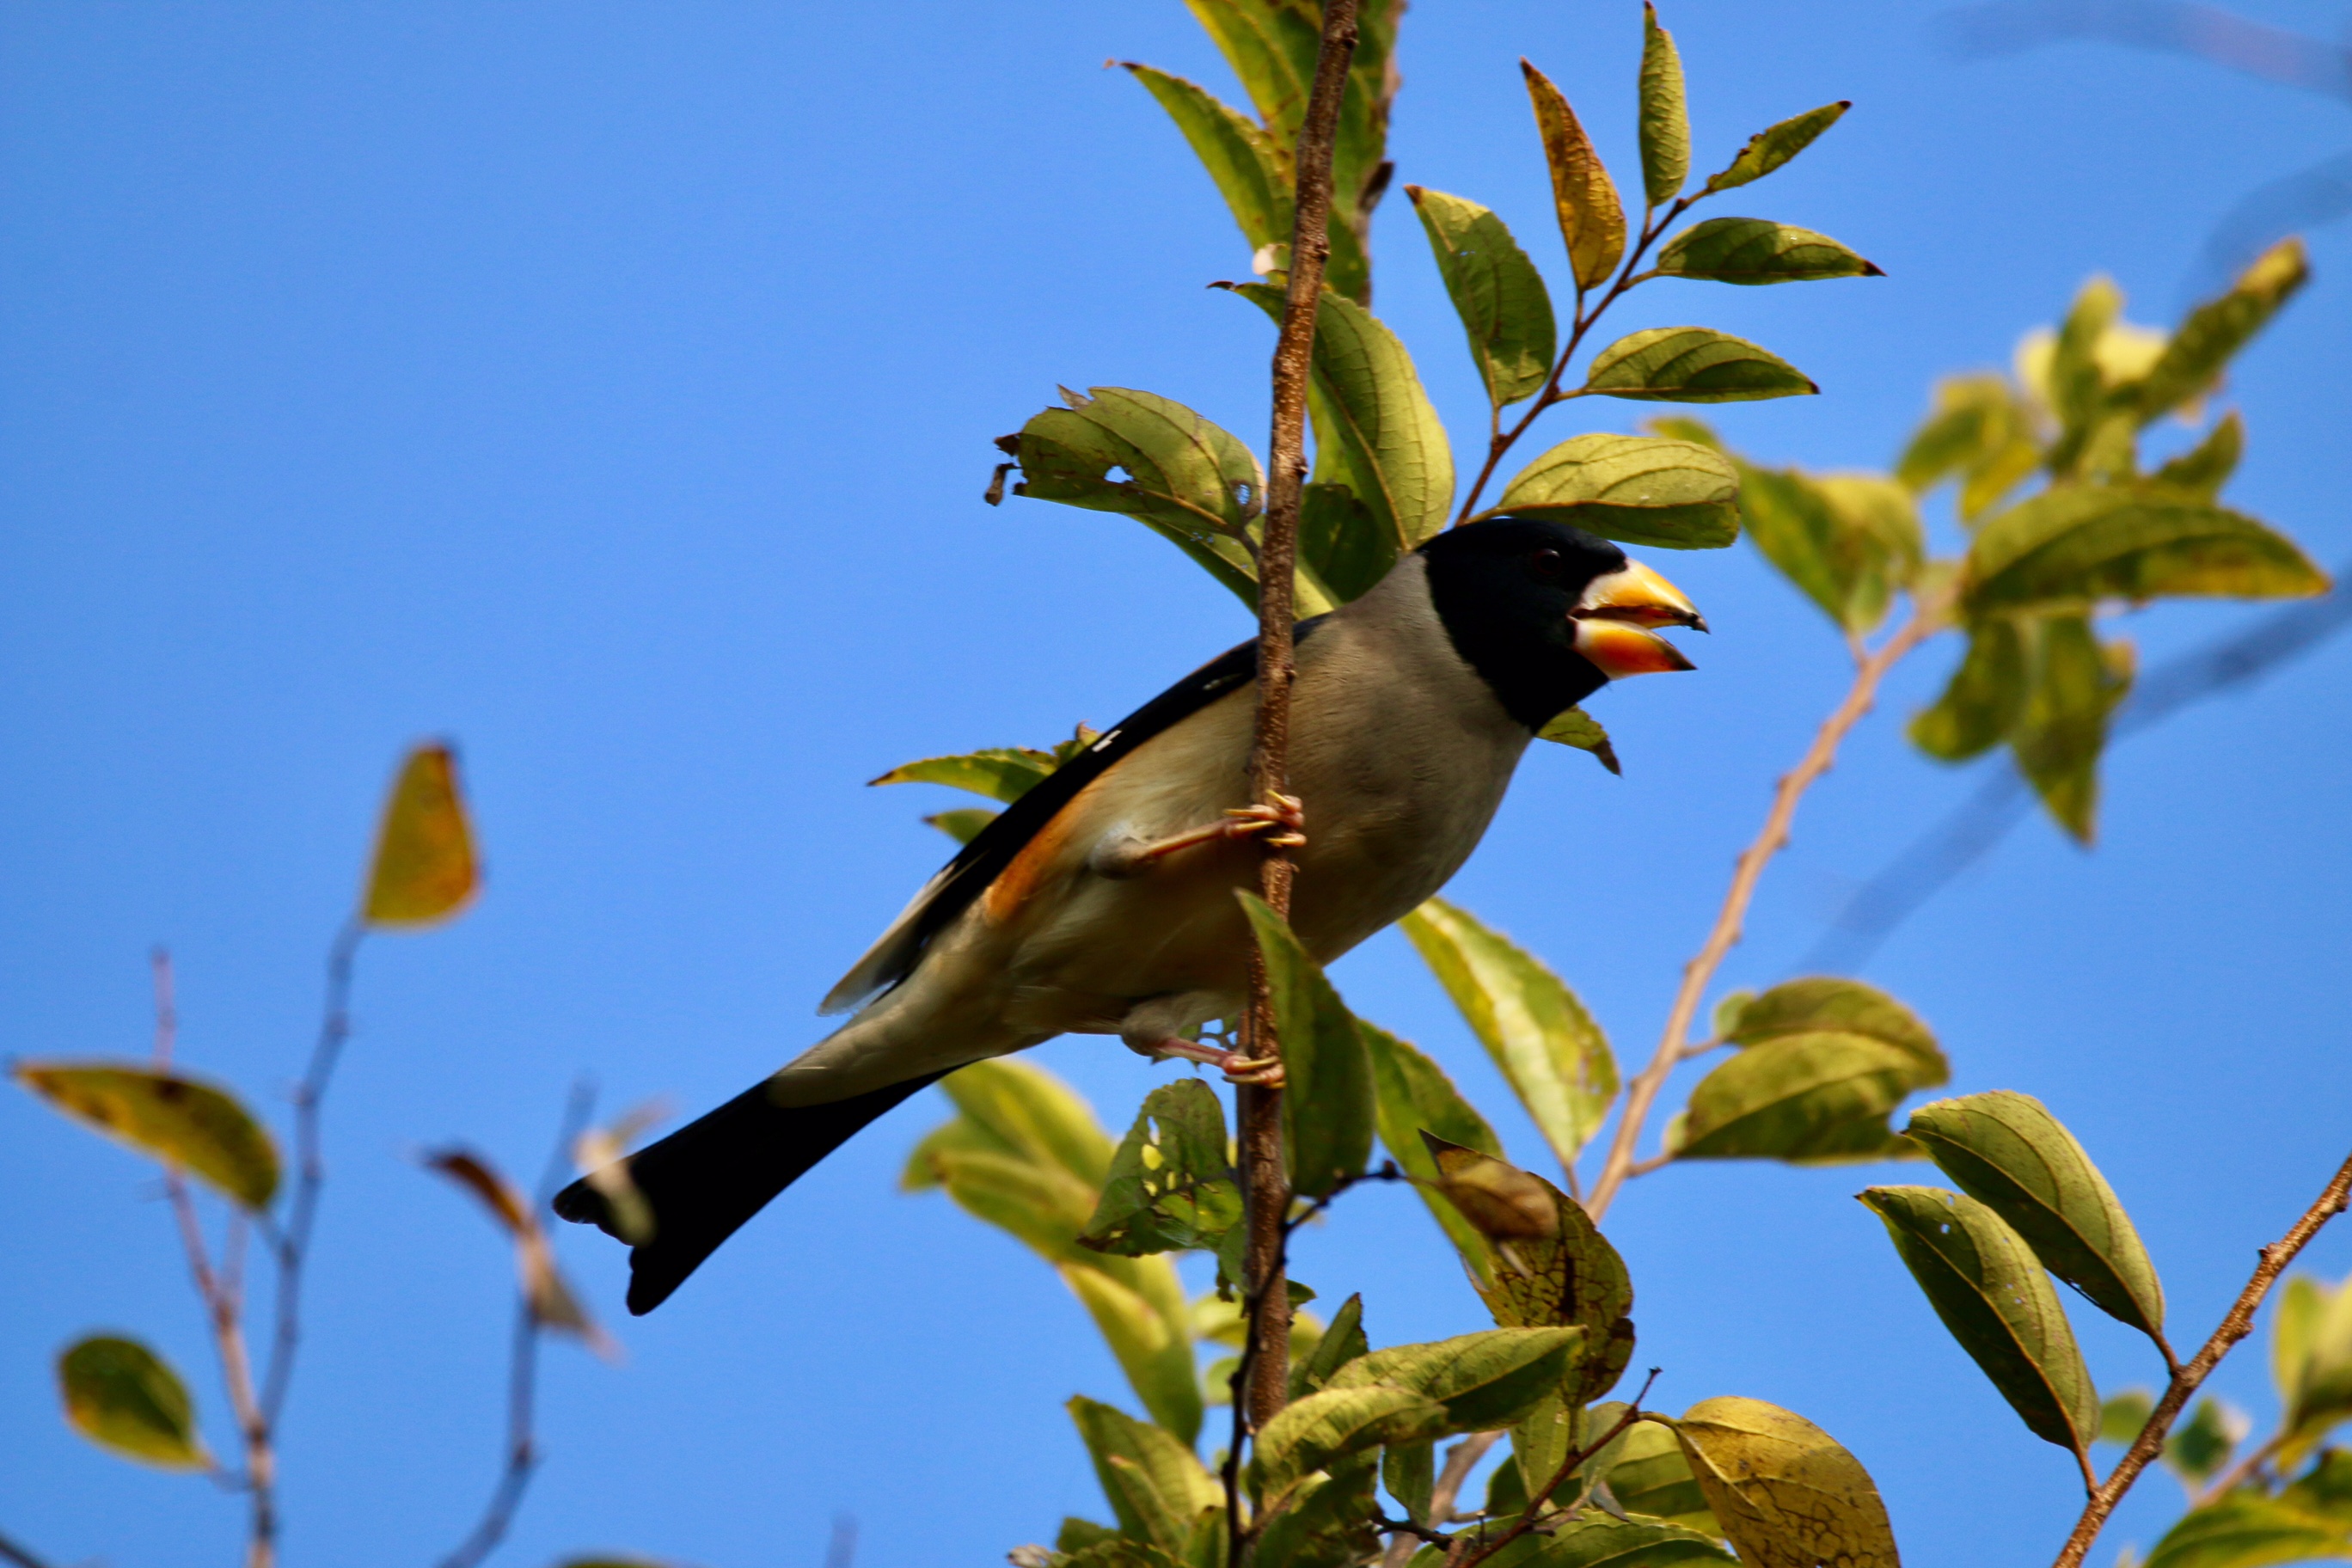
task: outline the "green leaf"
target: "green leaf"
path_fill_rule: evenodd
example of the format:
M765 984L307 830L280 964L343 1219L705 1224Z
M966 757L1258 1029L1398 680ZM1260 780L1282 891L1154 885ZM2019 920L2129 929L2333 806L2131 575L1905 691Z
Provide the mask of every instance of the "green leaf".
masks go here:
M1083 1302L1135 1392L1155 1422L1188 1445L1196 1438L1204 1409L1192 1343L1181 1315L1172 1321L1162 1306L1099 1268L1087 1264L1069 1264L1059 1268L1063 1280ZM1165 1260L1153 1259L1165 1270Z
M1570 707L1557 715L1538 731L1536 738L1591 752L1602 766L1613 774L1622 775L1622 766L1605 729L1579 707Z
M2060 825L2080 841L2088 844L2094 836L2097 798L2096 764L2105 745L2110 714L2128 693L2133 671L2129 645L2100 646L2084 616L2048 616L2026 630L2027 685L2025 699L2011 737L2018 765Z
M2224 416L2193 448L2164 463L2151 477L2152 483L2211 503L2238 466L2243 451L2243 421L2234 409Z
M1851 103L1843 100L1785 120L1753 136L1727 169L1710 177L1704 190L1708 194L1742 185L1766 176L1798 155L1846 111Z
M1330 1394L1374 1386L1404 1390L1444 1407L1444 1432L1494 1430L1511 1424L1559 1386L1586 1339L1582 1329L1574 1327L1496 1328L1425 1343L1405 1345L1373 1352L1342 1367L1328 1385ZM1436 1435L1433 1430L1411 1434L1412 1437Z
M1906 1006L1884 992L1857 981L1842 977L1811 976L1783 983L1746 999L1723 1026L1723 1038L1746 1047L1796 1035L1831 1031L1864 1037L1907 1052L1917 1063L1912 1088L1934 1087L1947 1080L1949 1066L1932 1031Z
M2006 739L2025 710L2027 678L2024 645L2016 623L1998 618L1971 626L1966 654L1937 702L1914 716L1907 731L1914 744L1931 757L1956 763L1976 756Z
M415 748L406 757L385 805L362 905L362 918L372 926L415 929L437 923L461 913L479 889L479 867L473 832L459 784L455 752L446 744L430 743Z
M2352 1525L2343 1514L2317 1511L2284 1498L2270 1498L2241 1489L2186 1514L2158 1542L2142 1568L2268 1568L2272 1565L2352 1558Z
M1286 1564L1290 1568L1357 1568L1377 1554L1382 1542L1370 1523L1376 1512L1377 1457L1363 1451L1332 1463L1327 1476L1307 1478L1265 1524L1252 1559L1269 1565ZM1199 1561L1199 1568L1223 1568L1224 1541L1213 1542L1210 1554Z
M2306 1276L2289 1279L2280 1296L2273 1325L2273 1372L2285 1409L2282 1426L2291 1436L2282 1463L2297 1457L2352 1415L2352 1288L2340 1284L2333 1289Z
M2154 1400L2147 1389L2133 1388L2102 1401L2098 1440L2126 1446L2136 1440L2153 1411Z
M2189 1419L2168 1437L2162 1455L2165 1464L2192 1489L2201 1489L2212 1480L2227 1464L2238 1442L2247 1434L2250 1424L2243 1415L2210 1396L2200 1398Z
M1557 1528L1548 1547L1528 1561L1528 1568L1662 1568L1686 1563L1734 1563L1738 1560L1703 1532L1654 1519L1619 1520L1596 1511L1590 1511Z
M1055 1551L1067 1554L1075 1554L1112 1541L1123 1540L1115 1528L1075 1516L1065 1516L1055 1540Z
M1683 69L1671 35L1658 23L1654 5L1644 2L1644 48L1639 78L1639 142L1647 203L1654 207L1671 202L1686 182L1690 161L1689 131Z
M1601 353L1589 366L1585 392L1636 400L1708 403L1757 400L1819 393L1818 386L1790 364L1752 342L1705 327L1669 327L1646 330L1625 336Z
M1626 221L1616 189L1567 100L1543 73L1523 58L1522 66L1550 174L1557 216L1580 295L1605 282L1623 255L1626 240Z
M2265 598L2306 596L2326 591L2329 581L2294 543L2255 520L2178 492L2148 487L2068 486L2038 494L1986 523L1969 552L1966 605L1972 617L2000 612L2078 608L2110 599L2143 602L2158 597L2189 595Z
M1492 404L1498 408L1537 394L1548 381L1557 344L1554 312L1543 279L1502 221L1488 209L1465 199L1409 184L1405 188L1429 239L1448 293L1467 334L1471 354Z
M2120 291L2111 280L2102 275L2090 279L2078 295L2053 345L2046 379L2049 402L2067 434L2078 441L2103 412L2106 382L2099 359L2099 348L2119 318L2124 301Z
M1429 1525L1435 1474L1433 1439L1387 1446L1381 1458L1381 1483L1391 1496L1403 1507L1409 1519L1417 1523Z
M1924 493L1947 478L1958 477L1962 486L1959 507L1963 521L1973 521L2042 465L2043 453L2034 435L2034 416L2021 405L2011 384L1996 374L1979 374L1945 379L1937 384L1934 410L1916 432L1897 464L1896 479L1916 493Z
M1170 115L1217 186L1253 252L1270 244L1289 244L1294 225L1294 202L1285 158L1265 131L1192 81L1136 62L1122 62Z
M1122 1532L1171 1552L1181 1552L1192 1521L1202 1510L1222 1505L1223 1490L1185 1443L1108 1405L1075 1395L1066 1405L1094 1463L1098 1480L1115 1510Z
M1570 1167L1604 1119L1619 1088L1618 1071L1606 1037L1574 994L1538 960L1457 907L1433 898L1405 917L1401 925L1511 1086L1565 1168Z
M128 1338L100 1335L84 1338L61 1353L58 1363L58 1382L68 1421L92 1442L121 1456L167 1469L202 1469L212 1462L195 1430L192 1400L179 1374L144 1345Z
M1691 443L1650 437L1592 434L1571 437L1539 456L1510 481L1493 512L1558 521L1621 542L1675 549L1711 549L1729 545L1738 535L1740 487L1738 471L1719 453Z
M1421 1133L1427 1131L1450 1142L1498 1157L1502 1146L1490 1126L1433 1061L1412 1046L1360 1019L1358 1025L1370 1054L1375 1083L1378 1128L1381 1142L1401 1169L1414 1181L1415 1190L1474 1272L1485 1269L1485 1251L1478 1236L1454 1205L1432 1185L1442 1174Z
M1579 1204L1548 1183L1497 1158L1423 1134L1439 1171L1439 1188L1487 1244L1483 1267L1473 1268L1474 1280L1497 1323L1507 1327L1576 1326L1585 1332L1573 1376L1559 1392L1572 1405L1587 1404L1613 1386L1631 1357L1635 1336L1630 1314L1633 1290L1622 1258Z
M2157 1273L2122 1205L2075 1139L2036 1099L2005 1089L1936 1101L1915 1111L1906 1131L1967 1194L1991 1208L2026 1239L2049 1271L2077 1289L2105 1312L2161 1342L2165 1301Z
M1671 1149L1676 1159L1770 1158L1800 1163L1832 1163L1901 1156L1886 1133L1885 1116L1920 1083L1927 1070L1918 1057L1905 1049L1859 1034L1826 1030L1783 1036L1744 1049L1708 1073L1695 1089Z
M1727 216L1707 220L1682 232L1661 251L1653 268L1659 275L1749 286L1854 277L1883 276L1883 270L1834 239L1811 230L1762 219Z
M1643 1420L1629 1428L1614 1463L1607 1468L1605 1479L1611 1493L1626 1511L1683 1525L1718 1539L1723 1535L1671 1427Z
M1185 1568L1181 1560L1150 1542L1114 1535L1056 1562L1053 1568Z
M1000 814L988 808L954 808L925 816L921 820L944 833L960 845L968 844Z
M1306 1197L1326 1196L1344 1179L1360 1173L1369 1159L1374 1134L1376 1100L1370 1056L1351 1014L1283 919L1255 895L1244 890L1237 893L1265 961L1286 1082L1282 1107L1293 1191Z
M1400 552L1409 551L1444 529L1455 484L1450 444L1405 348L1390 330L1360 305L1328 291L1319 302L1312 358L1314 384L1322 400L1318 439L1327 428L1343 458L1344 480ZM1264 284L1241 284L1233 290L1250 300L1280 322L1284 292Z
M138 1066L52 1060L17 1062L10 1070L17 1081L64 1114L170 1166L184 1170L253 1213L266 1209L277 1190L280 1165L271 1139L230 1093L205 1082L173 1072Z
M939 784L963 790L1010 805L1043 780L1059 764L1051 753L1032 748L988 748L976 752L923 758L901 765L866 782L871 786L916 783Z
M1299 1324L1312 1321L1311 1316L1301 1312L1294 1319L1292 1343L1297 1364L1293 1368L1289 1397L1297 1398L1326 1386L1341 1367L1368 1352L1369 1343L1361 1325L1361 1297L1352 1294L1341 1306L1328 1328L1315 1337L1303 1354Z
M966 1066L940 1080L940 1087L986 1149L1066 1173L1083 1187L1085 1209L1089 1212L1108 1171L1114 1146L1087 1102L1051 1073L1026 1063L1006 1059L987 1059ZM905 1184L911 1190L929 1184L918 1179L917 1161L910 1160Z
M1898 1556L1883 1501L1863 1466L1823 1430L1798 1415L1759 1400L1720 1396L1700 1402L1686 1411L1675 1426L1694 1477L1742 1562L1753 1568L1899 1568Z
M2101 1406L2062 1308L2040 1263L2026 1242L1992 1210L1965 1195L1926 1187L1873 1187L1859 1198L1883 1219L1898 1252L1945 1325L2037 1436L2084 1455L2100 1430Z
M1145 392L1096 386L1088 396L1066 394L1072 406L1043 410L1009 441L1024 478L1015 494L1133 517L1173 542L1247 604L1255 605L1255 564L1247 543L1248 527L1262 509L1264 477L1254 454L1234 436L1183 405Z
M1151 1090L1115 1155L1101 1199L1078 1240L1081 1245L1100 1252L1136 1256L1187 1248L1215 1249L1218 1239L1242 1217L1242 1203L1230 1161L1224 1113L1213 1092L1199 1079L1184 1079Z
M1442 1434L1450 1425L1447 1408L1435 1399L1406 1386L1388 1383L1355 1381L1327 1388L1286 1405L1257 1435L1251 1468L1257 1492L1270 1505L1304 1478L1347 1455L1393 1443L1407 1443Z
M1302 496L1298 546L1303 580L1318 579L1324 593L1333 604L1350 602L1374 586L1395 563L1400 552L1394 536L1346 482L1309 482ZM1318 453L1318 463L1332 459L1344 468L1344 458L1337 458L1334 454Z
M1751 540L1773 564L1843 628L1856 635L1865 634L1883 622L1894 593L1912 582L1921 563L1925 538L1909 491L1876 476L1838 475L1816 479L1795 469L1776 470L1741 465L1739 500Z
M2216 380L2231 358L2308 279L2309 269L2303 240L2290 236L2259 257L2223 295L2197 308L2173 334L2154 367L2135 385L2121 389L2144 425L2199 396Z

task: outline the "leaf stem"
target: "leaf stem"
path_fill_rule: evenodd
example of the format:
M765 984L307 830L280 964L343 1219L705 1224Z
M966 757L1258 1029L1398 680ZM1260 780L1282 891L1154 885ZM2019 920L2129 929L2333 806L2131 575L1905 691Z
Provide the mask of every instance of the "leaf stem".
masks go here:
M1554 1492L1569 1479L1578 1467L1606 1447L1633 1425L1651 1415L1640 1407L1661 1371L1652 1367L1641 1389L1617 1421L1594 1442L1568 1455L1549 1480L1532 1496L1517 1519L1501 1534L1457 1562L1449 1554L1447 1568L1474 1568L1532 1529L1542 1515Z
M1725 957L1741 938L1746 914L1766 866L1788 842L1790 826L1805 792L1832 767L1843 739L1873 706L1885 673L1944 624L1945 601L1939 597L1916 602L1907 623L1861 661L1847 694L1820 727L1810 748L1795 768L1780 779L1761 832L1737 860L1732 881L1703 947L1685 967L1657 1049L1650 1062L1631 1085L1608 1155L1585 1207L1597 1222L1625 1180L1635 1172L1635 1152L1645 1121L1668 1076L1690 1049L1689 1032L1704 994Z
M2094 1489L2074 1530L2053 1563L2053 1568L2078 1568L2119 1501L2162 1449L2172 1423L2191 1395L2229 1352L2251 1332L2254 1314L2281 1273L2321 1227L2352 1203L2352 1158L2347 1158L2319 1196L2279 1241L2262 1247L2252 1276L2209 1340L2171 1381L2128 1450L2106 1479Z
M1580 287L1570 340L1560 353L1545 385L1521 419L1507 435L1491 435L1488 454L1454 522L1457 527L1472 519L1477 501L1499 462L1542 413L1556 404L1584 395L1580 391L1560 392L1559 384L1570 362L1594 324L1617 299L1649 275L1635 277L1633 272L1649 247L1686 209L1707 194L1703 191L1696 195L1678 199L1662 219L1648 210L1637 242L1622 264L1617 276L1588 314L1584 305L1585 293Z
M1271 368L1273 410L1265 517L1259 556L1257 692L1250 783L1252 798L1272 805L1287 781L1297 532L1306 475L1305 423L1313 343L1328 256L1333 162L1340 108L1358 39L1357 0L1325 0L1315 76L1294 153L1294 228L1286 300ZM1239 1512L1239 1458L1249 1430L1272 1419L1286 1400L1290 1314L1283 1273L1284 1220L1288 1205L1278 1087L1244 1085L1237 1089L1241 1173L1247 1230L1244 1271L1248 1307L1244 1379L1237 1374L1233 1402L1234 1429L1224 1471L1229 1564L1238 1568L1248 1544ZM1280 1060L1268 977L1255 942L1249 948L1249 1004L1243 1022L1243 1047L1251 1058ZM1276 913L1288 915L1294 865L1280 846L1267 845L1261 870L1261 894Z

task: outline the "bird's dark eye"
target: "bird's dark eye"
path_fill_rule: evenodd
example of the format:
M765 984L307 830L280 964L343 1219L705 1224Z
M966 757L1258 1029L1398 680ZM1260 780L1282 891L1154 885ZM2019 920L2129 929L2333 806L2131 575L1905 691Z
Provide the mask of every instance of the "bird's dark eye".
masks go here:
M1565 571L1565 560L1559 551L1548 548L1537 551L1529 558L1528 563L1531 573L1540 580L1557 581Z

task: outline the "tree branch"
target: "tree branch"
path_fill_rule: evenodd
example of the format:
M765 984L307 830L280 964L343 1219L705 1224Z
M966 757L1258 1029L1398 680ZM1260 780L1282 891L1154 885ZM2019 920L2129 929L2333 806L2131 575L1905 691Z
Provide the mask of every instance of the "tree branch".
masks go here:
M2119 1501L2161 1451L2172 1424L2186 1403L2222 1358L2251 1331L2253 1316L2280 1274L2323 1226L2346 1209L2352 1195L2352 1158L2347 1158L2318 1197L2280 1241L2260 1248L2258 1264L2248 1282L2210 1338L2177 1373L2126 1453L2105 1481L2094 1489L2071 1535L2054 1562L2053 1568L2077 1568Z
M1270 805L1287 782L1297 538L1306 474L1305 420L1312 349L1329 244L1332 167L1339 117L1358 36L1356 0L1325 0L1316 73L1295 151L1295 221L1286 300L1271 368L1273 408L1264 534L1259 557L1257 698L1251 772L1251 798ZM1261 1426L1279 1411L1286 1396L1289 1310L1281 1266L1283 1216L1288 1208L1278 1087L1244 1085L1237 1092L1242 1184L1245 1201L1249 1384L1234 1391L1234 1429L1225 1481L1231 1560L1238 1565L1245 1542L1238 1519L1237 1461L1248 1423ZM1251 943L1249 1006L1243 1023L1244 1050L1253 1059L1280 1059L1263 956ZM1261 874L1262 894L1276 911L1287 915L1294 866L1280 846L1267 845Z
M1706 992L1720 964L1742 934L1745 916L1767 864L1786 845L1795 812L1806 791L1833 765L1842 741L1874 705L1879 685L1889 669L1944 624L1944 603L1939 599L1916 603L1907 623L1862 660L1845 698L1823 722L1804 757L1779 784L1761 832L1738 859L1732 882L1704 946L1686 965L1656 1052L1630 1087L1606 1161L1585 1205L1596 1222L1635 1166L1635 1152L1644 1122L1666 1079L1689 1049L1688 1033Z
M1604 1448L1647 1414L1640 1408L1661 1369L1652 1368L1643 1386L1617 1421L1593 1443L1569 1454L1549 1481L1532 1495L1523 1511L1508 1529L1456 1563L1449 1554L1448 1568L1474 1568L1532 1529L1544 1512L1552 1494L1570 1479L1577 1468Z

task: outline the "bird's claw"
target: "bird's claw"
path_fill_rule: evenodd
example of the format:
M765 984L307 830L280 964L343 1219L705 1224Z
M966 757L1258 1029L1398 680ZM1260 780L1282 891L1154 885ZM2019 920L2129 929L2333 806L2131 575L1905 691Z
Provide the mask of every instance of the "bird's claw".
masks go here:
M1266 846L1287 848L1302 847L1306 844L1304 804L1299 798L1276 792L1270 803L1259 803L1226 809L1225 816L1232 819L1226 826L1227 836L1237 837L1258 834L1267 835L1259 841Z
M1252 1058L1238 1052L1187 1039L1171 1038L1146 1047L1137 1047L1144 1054L1159 1059L1175 1058L1192 1061L1218 1068L1231 1084L1278 1089L1284 1084L1283 1067L1278 1058Z

